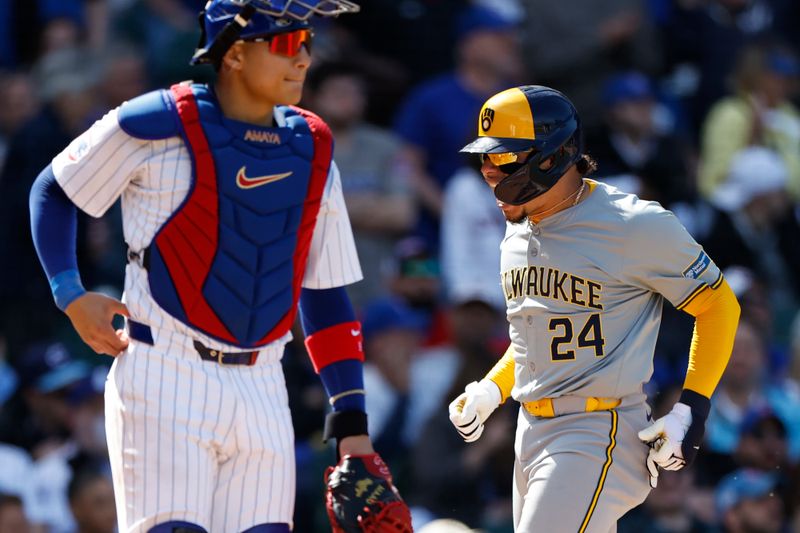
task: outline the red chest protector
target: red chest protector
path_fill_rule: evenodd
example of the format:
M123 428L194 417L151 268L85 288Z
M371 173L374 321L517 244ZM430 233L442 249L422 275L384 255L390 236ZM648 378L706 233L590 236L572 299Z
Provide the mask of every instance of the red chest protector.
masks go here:
M264 345L286 334L294 322L308 255L332 156L332 137L326 124L313 114L298 108L283 108L287 127L247 130L250 137L280 140L263 148L255 148L227 128L212 93L204 86L175 85L162 99L178 121L179 131L192 157L193 184L184 202L157 232L146 254L150 288L155 301L172 316L213 338L244 348Z

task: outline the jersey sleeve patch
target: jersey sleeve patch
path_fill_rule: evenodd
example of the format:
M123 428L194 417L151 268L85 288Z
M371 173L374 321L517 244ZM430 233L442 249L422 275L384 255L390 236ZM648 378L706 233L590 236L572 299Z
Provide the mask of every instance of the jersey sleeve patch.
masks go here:
M79 137L76 141L69 146L67 150L67 158L72 162L77 162L81 160L89 151L90 147L88 141L83 137Z
M707 270L711 263L711 259L702 249L700 253L693 263L686 268L682 273L683 276L690 279L697 279Z

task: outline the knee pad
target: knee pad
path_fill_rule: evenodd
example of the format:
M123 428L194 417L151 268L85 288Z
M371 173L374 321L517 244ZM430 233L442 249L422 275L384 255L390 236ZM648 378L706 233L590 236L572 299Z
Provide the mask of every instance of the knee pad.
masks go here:
M260 524L252 527L241 533L291 533L291 531L288 524L282 523L269 523L267 524Z
M150 529L149 528L148 533L208 533L204 528L192 523L181 521L170 521L164 523L158 524Z

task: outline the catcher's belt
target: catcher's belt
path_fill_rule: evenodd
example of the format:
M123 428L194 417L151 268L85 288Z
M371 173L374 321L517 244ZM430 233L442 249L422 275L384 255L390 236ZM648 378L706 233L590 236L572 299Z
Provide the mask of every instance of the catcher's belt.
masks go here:
M622 399L616 398L588 397L571 396L564 396L553 398L544 398L539 400L522 403L523 407L532 415L537 417L550 418L563 415L584 412L590 412L608 410L614 409L620 405Z

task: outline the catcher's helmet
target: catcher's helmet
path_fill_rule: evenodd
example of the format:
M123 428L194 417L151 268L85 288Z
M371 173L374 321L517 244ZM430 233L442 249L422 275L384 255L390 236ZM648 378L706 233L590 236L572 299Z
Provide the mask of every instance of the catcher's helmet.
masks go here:
M566 171L581 158L583 147L579 116L573 104L560 92L544 86L529 85L514 88L498 93L485 102L478 118L478 138L464 147L461 152L484 154L493 154L532 151L525 163L508 165L512 171L494 188L495 196L503 202L512 205L522 205L551 188Z
M344 13L354 13L359 11L359 5L349 0L209 0L199 15L201 34L200 40L191 61L192 64L211 64L219 62L225 53L236 40L261 38L309 27L309 20L313 15L324 16L334 16Z

